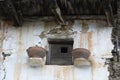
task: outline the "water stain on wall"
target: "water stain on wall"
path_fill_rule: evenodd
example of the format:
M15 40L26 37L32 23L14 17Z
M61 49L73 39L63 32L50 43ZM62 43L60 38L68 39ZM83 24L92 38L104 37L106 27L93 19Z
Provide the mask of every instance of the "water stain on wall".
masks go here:
M87 23L84 19L82 22L82 28L81 32L84 33L86 33L87 32L89 28Z

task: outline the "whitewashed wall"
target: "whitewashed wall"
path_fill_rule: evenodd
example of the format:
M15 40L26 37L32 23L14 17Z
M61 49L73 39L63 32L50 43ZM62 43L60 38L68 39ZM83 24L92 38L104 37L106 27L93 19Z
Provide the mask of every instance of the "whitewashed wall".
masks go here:
M3 21L1 26L2 26L1 32L1 36L0 36L3 40L1 45L2 47L1 52L3 52L11 54L11 56L7 57L4 61L4 63L2 59L0 62L1 62L0 76L0 80L2 80L5 75L5 80L108 80L108 74L109 76L108 67L105 63L106 58L108 58L112 57L111 55L111 51L113 47L112 43L111 42L111 37L112 27L108 26L106 22L105 21L95 20L76 20L74 21L69 21L67 22L68 24L67 28L63 28L55 22L54 21L48 22L37 21L29 22L25 22L23 26L21 27L14 27L10 25L12 24ZM48 38L73 38L74 41L73 48L80 48L80 47L89 49L91 51L94 64L84 66L76 67L74 65L68 66L50 65L46 65L43 67L34 68L29 66L27 63L28 56L27 55L26 50L28 47L37 45L41 46L45 48L49 51ZM4 64L5 72L2 70Z

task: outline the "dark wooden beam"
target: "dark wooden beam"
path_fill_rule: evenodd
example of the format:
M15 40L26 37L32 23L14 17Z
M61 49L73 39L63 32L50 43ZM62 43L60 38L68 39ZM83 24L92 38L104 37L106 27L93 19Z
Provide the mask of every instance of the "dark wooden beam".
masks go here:
M58 22L58 23L62 25L65 24L65 20L72 19L104 19L99 16L104 14L105 13L108 23L109 24L113 24L111 25L115 26L114 18L112 8L116 6L115 5L111 5L111 2L109 1L115 2L119 0L1 0L0 3L0 7L2 3L2 5L3 11L6 17L12 19L14 21L16 25L22 25L23 19L22 21L22 16L32 17L37 16L38 18L43 16L54 16ZM83 16L83 15L87 15L88 16ZM114 11L115 13L115 8ZM69 16L64 16L67 15Z
M63 16L65 20L107 20L107 19L105 15L79 15L75 16L76 15L72 16ZM24 20L27 21L37 21L35 20L48 21L55 20L54 16L45 16L41 17L35 16L31 16L33 17L24 17ZM116 18L116 16L113 17Z
M116 26L114 18L111 4L110 0L102 0L102 4L104 9L107 20L108 24L110 24L115 27Z
M22 13L16 11L16 10L12 1L13 0L5 0L1 2L0 5L2 6L2 10L3 10L5 15L12 20L13 20L15 25L17 26L21 26L23 22L22 19Z
M61 12L61 11L56 0L51 0L51 2L50 6L52 6L52 11L55 16L57 20L60 25L65 25L65 23L62 17Z

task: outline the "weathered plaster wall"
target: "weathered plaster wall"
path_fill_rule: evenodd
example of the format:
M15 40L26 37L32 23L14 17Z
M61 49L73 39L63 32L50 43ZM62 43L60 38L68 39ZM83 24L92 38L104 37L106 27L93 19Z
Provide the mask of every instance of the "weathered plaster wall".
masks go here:
M111 42L111 37L112 27L108 26L106 22L105 21L95 20L77 20L73 21L68 21L68 25L66 27L62 27L55 22L56 21L46 22L39 21L31 22L25 22L25 24L21 27L12 27L10 23L3 21L1 26L5 29L1 30L3 29L0 30L2 33L4 37L2 42L2 47L1 51L12 55L8 57L5 58L3 65L4 63L6 73L2 72L2 74L0 77L0 79L3 79L3 75L6 74L5 79L6 80L108 80L108 76L109 74L108 69L108 65L105 64L106 58L111 58L111 51L113 47L112 43ZM73 48L80 48L78 47L86 48L90 50L92 54L92 58L93 62L91 62L91 65L89 65L78 67L73 66L75 65L68 66L50 65L46 65L43 67L35 68L28 66L27 61L28 57L26 53L26 49L31 46L38 45L43 47L49 51L48 38L73 38L74 41Z

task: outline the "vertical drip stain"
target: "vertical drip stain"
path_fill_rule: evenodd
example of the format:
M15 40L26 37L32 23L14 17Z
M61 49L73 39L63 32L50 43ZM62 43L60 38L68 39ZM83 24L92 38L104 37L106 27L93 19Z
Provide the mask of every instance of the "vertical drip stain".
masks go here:
M80 39L80 46L82 49L83 45L83 34L81 32Z
M22 28L19 28L18 30L19 34L18 41L18 46L19 44L17 56L18 57L16 62L15 65L15 70L14 74L15 78L14 80L19 80L20 79L21 67L21 59L20 59L22 52L22 42L21 44L22 38Z
M94 80L94 70L96 67L94 58L91 56L88 58L89 63L90 61L91 67L91 76L92 80Z
M88 48L91 52L92 50L92 33L90 32L88 32Z
M3 42L5 38L6 34L7 22L5 21L3 21L1 26L2 32L1 40L0 51L0 52L4 51L2 49Z

